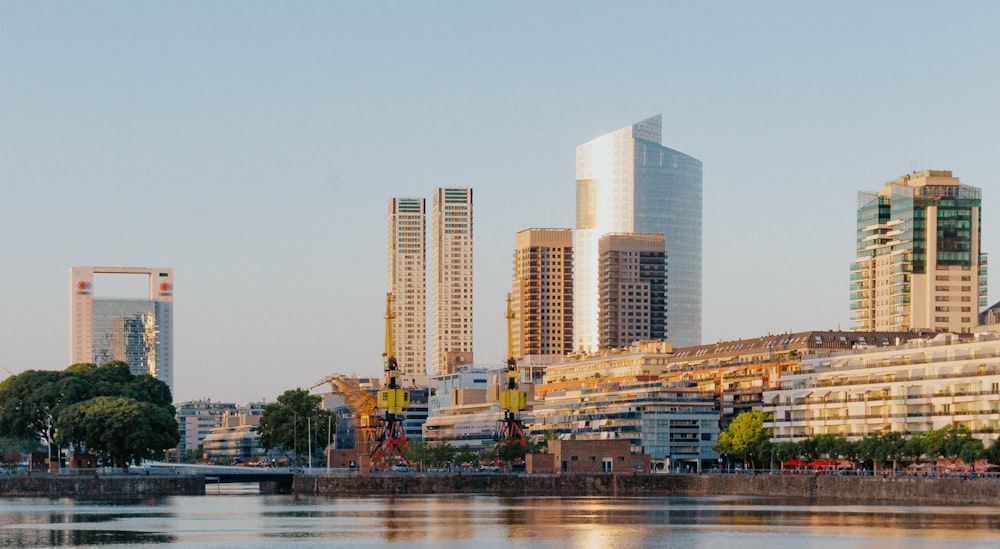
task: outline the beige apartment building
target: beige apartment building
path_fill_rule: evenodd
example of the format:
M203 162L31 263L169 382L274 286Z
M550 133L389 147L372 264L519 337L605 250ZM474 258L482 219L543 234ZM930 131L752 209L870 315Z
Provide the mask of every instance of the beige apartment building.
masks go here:
M395 317L393 321L394 342L398 365L404 376L427 376L426 342L427 338L426 319L426 198L392 198L388 205L388 292L393 294L392 308Z
M851 266L851 299L852 321L856 330L902 331L914 329L929 329L940 332L971 333L977 324L979 308L986 305L986 255L981 252L981 192L979 188L961 184L951 171L931 170L903 176L887 183L875 193L859 192L857 216L857 257Z
M519 231L515 236L514 277L512 288L512 305L515 315L512 325L513 351L519 362L526 359L537 364L548 364L573 351L573 233L571 229L544 229L535 228Z
M924 432L950 425L964 425L988 445L1000 435L1000 334L995 328L960 341L956 334L942 334L889 347L846 350L827 356L804 356L798 369L781 373L780 388L765 390L763 410L774 416L765 426L773 429L773 442L792 441L822 434L830 434L856 439L871 433L899 432L910 433Z
M432 310L431 375L441 375L454 372L457 365L473 364L473 196L471 188L437 188L434 194L432 204Z

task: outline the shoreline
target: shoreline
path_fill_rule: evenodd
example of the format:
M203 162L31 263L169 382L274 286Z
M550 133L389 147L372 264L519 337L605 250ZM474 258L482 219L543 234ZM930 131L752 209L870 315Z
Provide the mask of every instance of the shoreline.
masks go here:
M411 474L397 475L296 475L291 491L298 495L320 495L343 496L460 493L479 493L509 496L581 496L638 497L673 496L717 496L721 495L796 498L818 503L897 505L1000 505L1000 480L993 478L939 478L871 476L785 475L710 475L556 474L552 475L436 474Z
M921 477L800 475L760 474L756 475L584 474L470 474L406 473L402 474L298 474L289 486L279 486L272 482L260 483L260 494L288 493L304 496L362 496L449 494L490 494L509 497L535 496L602 497L737 496L791 498L817 504L913 505L922 506L1000 505L1000 478L927 478ZM0 497L38 497L88 499L121 499L178 495L206 495L205 477L185 475L48 475L0 476Z

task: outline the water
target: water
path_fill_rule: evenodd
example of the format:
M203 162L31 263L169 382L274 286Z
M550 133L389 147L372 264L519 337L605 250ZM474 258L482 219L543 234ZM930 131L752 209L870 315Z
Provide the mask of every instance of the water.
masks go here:
M489 495L452 495L383 497L343 497L262 496L225 488L206 496L179 496L128 502L81 501L68 499L16 498L0 499L0 547L128 547L154 545L179 548L372 547L474 548L478 549L530 547L595 549L609 547L616 549L656 547L679 548L797 549L856 548L886 549L947 548L989 548L1000 546L1000 514L988 507L815 506L793 501L739 497L657 497L653 498L555 497L504 497Z

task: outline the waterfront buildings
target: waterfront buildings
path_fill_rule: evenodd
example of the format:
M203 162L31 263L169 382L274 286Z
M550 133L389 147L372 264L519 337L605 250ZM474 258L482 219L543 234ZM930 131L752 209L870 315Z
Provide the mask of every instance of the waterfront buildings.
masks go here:
M209 399L203 399L176 404L176 414L180 436L179 449L179 459L185 458L188 451L193 451L200 447L210 432L222 425L222 417L228 413L235 413L237 408L235 403L214 402Z
M576 151L576 205L574 311L574 349L579 352L591 352L600 348L599 315L599 269L598 246L600 237L608 233L665 233L665 251L668 257L667 318L667 338L680 347L700 344L701 338L702 286L702 163L695 158L663 146L661 142L661 116L657 115L579 146Z
M854 327L859 330L891 330L930 329L940 332L970 333L977 324L979 308L986 305L987 256L981 252L981 190L962 183L948 171L931 170L903 176L887 183L876 192L861 192L858 196L857 225L857 257L851 266L851 308Z
M667 340L666 314L666 271L665 240L663 234L611 233L600 237L598 246L599 268L599 320L600 346L605 349L620 348L641 340Z
M393 332L395 336L395 349L398 366L404 376L427 376L426 342L427 338L426 279L426 200L422 198L392 198L389 203L388 214L388 291L393 294Z
M488 399L488 389L491 376L487 368L465 365L457 367L453 373L432 377L433 390L429 402L427 420L423 427L423 441L432 445L448 443L456 447L467 445L476 450L492 447L500 414L494 398L492 404Z
M80 266L70 268L70 363L90 363L103 364L117 359L128 364L133 375L148 374L164 382L173 390L173 310L174 288L172 268L101 267ZM146 278L149 284L142 284L148 291L144 296L128 297L102 297L95 283L95 275L123 275Z
M515 316L512 322L513 351L519 362L527 360L536 364L545 364L560 360L562 356L571 353L573 349L573 251L572 229L544 229L535 228L519 231L515 236L514 277L512 288L512 304Z
M433 196L432 205L432 312L431 375L440 375L452 372L457 365L473 363L473 196L471 188L437 188Z
M1000 336L995 327L960 340L955 334L940 334L894 346L848 350L825 356L803 356L799 369L781 374L780 388L765 390L763 410L774 416L765 426L773 429L773 442L792 441L827 433L855 440L871 433L899 432L906 434L925 432L949 425L965 425L988 446L1000 434Z

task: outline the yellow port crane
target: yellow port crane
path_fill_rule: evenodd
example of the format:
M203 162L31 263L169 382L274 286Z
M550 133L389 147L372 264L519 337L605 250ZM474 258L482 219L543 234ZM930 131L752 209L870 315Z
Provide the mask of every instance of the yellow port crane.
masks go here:
M373 434L377 418L377 402L376 397L366 390L362 388L356 379L337 374L325 378L311 387L310 390L329 382L332 391L343 396L348 407L354 416L356 437L355 446L358 452L359 471L367 472L370 466L369 461L375 438Z
M500 393L500 404L503 415L497 432L496 443L497 448L506 443L513 442L526 445L523 423L518 413L526 409L526 393L518 389L518 369L516 360L513 355L512 320L516 317L512 307L511 294L507 293L507 310L506 314L507 330L506 389Z
M378 434L374 447L370 455L372 466L377 467L387 464L408 463L403 453L406 445L406 438L402 423L405 411L410 405L410 392L400 387L399 371L395 353L393 326L394 314L392 310L393 294L387 292L385 319L385 343L383 357L385 377L385 388L378 392L377 404L380 411Z

